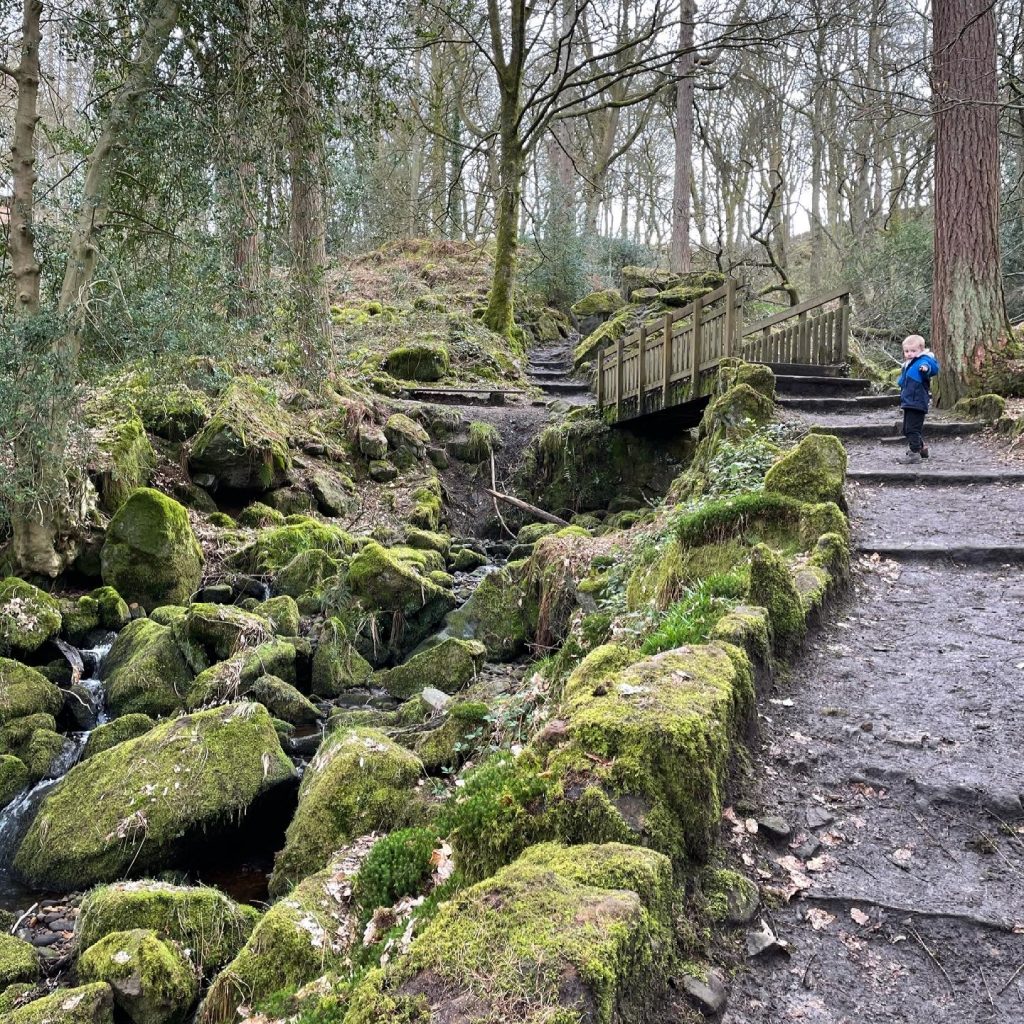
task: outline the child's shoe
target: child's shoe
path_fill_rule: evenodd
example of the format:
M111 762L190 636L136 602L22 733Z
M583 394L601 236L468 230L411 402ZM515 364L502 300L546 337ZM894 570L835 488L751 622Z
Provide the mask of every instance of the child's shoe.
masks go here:
M923 446L920 451L920 458L923 460L927 460L929 457L929 450L927 446Z
M906 464L919 464L922 459L920 452L908 451L901 457L900 461Z

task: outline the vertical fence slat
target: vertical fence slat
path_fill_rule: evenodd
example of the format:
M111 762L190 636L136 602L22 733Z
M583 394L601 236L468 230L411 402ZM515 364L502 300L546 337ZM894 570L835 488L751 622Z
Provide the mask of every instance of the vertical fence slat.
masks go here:
M637 382L638 414L644 414L644 394L647 371L646 363L647 353L647 330L646 325L641 325L638 343Z
M703 311L703 297L698 297L694 304L694 310L689 342L690 366L690 379L688 393L690 400L696 396L699 377L699 368L702 361L702 339L704 334Z

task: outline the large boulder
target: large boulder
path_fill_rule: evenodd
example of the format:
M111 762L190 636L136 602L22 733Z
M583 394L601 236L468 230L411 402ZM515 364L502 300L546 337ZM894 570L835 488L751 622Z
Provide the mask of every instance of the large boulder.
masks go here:
M0 933L0 993L9 985L21 982L35 981L40 972L39 956L35 948L29 943L12 935Z
M423 813L414 789L422 773L422 763L414 754L398 745L381 732L369 729L350 729L336 731L326 739L305 771L299 791L299 805L286 834L285 846L277 855L270 886L272 894L280 895L325 865L331 853L356 837L374 831L388 831L411 823Z
M512 660L524 651L536 624L536 609L529 600L522 585L518 584L508 568L485 576L464 605L449 614L446 620L447 633L456 638L479 641L484 644L489 658L496 660Z
M232 560L239 569L271 575L277 575L299 556L316 550L333 559L341 558L355 549L357 543L352 536L339 528L305 516L294 516L284 525L261 530L252 543L241 550ZM293 588L284 589L279 586L278 591L298 598Z
M130 403L122 397L108 397L87 403L85 418L90 430L91 450L88 469L90 477L96 485L102 507L110 514L114 514L134 489L148 484L156 463L156 455L146 433L143 422Z
M141 929L111 933L81 953L77 967L79 979L85 982L106 982L112 989L115 1003L134 1024L179 1024L198 997L198 980L190 960L181 947L161 939L154 931Z
M8 649L20 654L32 653L39 649L45 642L58 634L61 628L62 618L59 603L48 594L36 587L16 577L9 577L0 581L0 649Z
M784 494L812 504L832 502L842 508L847 507L843 491L847 465L846 450L839 438L833 435L812 433L807 435L792 449L784 455L768 470L764 483L765 492Z
M445 346L420 343L415 343L396 348L389 353L385 361L385 368L389 374L400 379L427 382L434 382L443 378L450 368L449 354Z
M171 714L185 706L185 696L192 682L194 673L174 638L172 628L148 619L138 619L129 624L117 637L106 659L104 670L108 706L113 715L140 714L156 717Z
M282 413L273 394L252 380L244 377L237 379L225 390L211 419L192 442L189 457L189 467L193 473L211 474L220 487L265 492L286 483L291 464L285 433L281 429Z
M171 628L175 641L194 672L198 673L232 656L244 648L255 647L272 638L271 624L264 618L231 605L200 603L191 605L184 616L174 623Z
M137 737L151 730L157 724L150 716L139 713L129 713L104 724L99 725L90 732L81 756L84 760L118 744Z
M281 748L270 714L259 704L235 704L178 718L79 763L44 799L14 858L15 872L33 887L74 888L167 867L175 863L200 837L233 824L261 798L296 779L296 770Z
M325 697L335 697L349 689L366 685L372 673L372 667L358 652L352 643L345 625L341 619L331 618L324 624L312 662L312 688L314 694Z
M271 674L291 684L296 683L298 652L296 644L305 644L300 640L274 639L257 646L240 651L231 657L201 672L189 686L185 703L190 711L206 705L237 700L248 693L251 686L263 675Z
M148 611L165 604L184 604L199 586L203 561L202 552L183 506L160 492L149 488L142 488L133 492L120 508L110 523L101 553L103 583L111 586L129 602L137 602Z
M6 1014L3 1024L114 1024L112 990L106 983L96 982L73 988L60 988L52 994L31 1002Z
M60 689L34 669L7 658L0 658L0 725L5 726L15 720L37 715L57 716L63 705L64 699Z
M487 651L484 644L474 640L462 640L448 636L395 668L376 673L373 683L385 689L393 696L402 699L421 693L424 688L431 687L449 694L455 694L469 684L476 676L483 664Z
M135 929L146 929L189 950L199 973L211 974L233 958L246 941L260 915L254 908L238 904L215 888L196 886L180 886L153 880L132 880L98 887L90 891L83 900L76 928L79 947L86 950L110 934Z

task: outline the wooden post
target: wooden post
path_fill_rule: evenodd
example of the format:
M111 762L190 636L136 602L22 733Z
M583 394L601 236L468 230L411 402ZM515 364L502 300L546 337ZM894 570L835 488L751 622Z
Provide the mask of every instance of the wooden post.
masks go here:
M849 295L848 293L841 296L840 315L840 341L839 362L844 363L848 362L849 348Z
M731 357L733 351L736 326L735 304L736 300L736 280L730 277L727 281L727 289L725 299L725 318L723 344L723 354L725 358Z
M624 378L623 357L623 342L620 337L616 342L616 420L621 417Z
M643 323L640 328L638 344L638 415L642 415L644 411L644 403L647 373L646 374L647 340L647 327Z
M604 399L604 348L600 348L598 353L597 374L597 405L599 413L603 409Z
M673 326L670 314L666 314L663 323L663 363L662 386L662 409L668 408L671 383L673 356Z
M694 308L692 326L689 345L689 355L691 376L688 391L689 400L696 398L700 370L702 342L703 310L703 297L698 297L693 304Z

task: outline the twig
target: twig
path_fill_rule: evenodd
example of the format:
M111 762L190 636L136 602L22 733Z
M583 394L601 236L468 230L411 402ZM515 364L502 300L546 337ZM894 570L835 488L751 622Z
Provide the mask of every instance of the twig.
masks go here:
M1022 962L1014 971L1002 987L995 994L1000 995L1010 987L1010 986L1024 970L1024 962Z
M979 971L981 975L985 988L988 1000L994 1009L995 1005L994 1000L990 989L986 975L983 968L979 967Z
M29 916L39 907L39 903L36 902L20 916L12 927L10 933L12 935L16 934L18 928L24 919Z
M802 901L849 904L866 904L894 914L909 915L918 917L957 920L977 927L1015 934L1017 926L1013 922L978 916L955 911L934 911L883 903L860 895L826 894L813 894L804 892L799 896Z
M486 492L496 499L505 502L530 513L540 520L562 526L571 525L565 520L517 498L499 492L490 488L485 488Z
M509 528L502 515L498 503L496 496L493 501L495 512L502 527L511 537L515 538L517 535ZM490 450L490 459L492 490L497 493L496 471L493 447Z
M956 989L948 973L944 967L933 952L927 945L912 924L908 921L906 925L922 948L939 969L949 985L951 993L955 995Z

